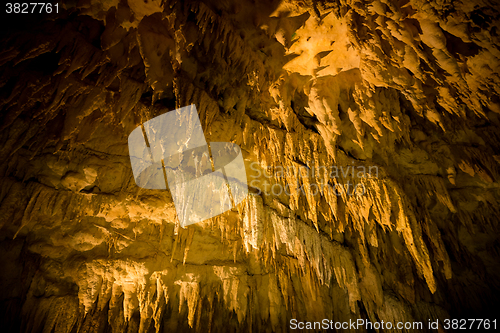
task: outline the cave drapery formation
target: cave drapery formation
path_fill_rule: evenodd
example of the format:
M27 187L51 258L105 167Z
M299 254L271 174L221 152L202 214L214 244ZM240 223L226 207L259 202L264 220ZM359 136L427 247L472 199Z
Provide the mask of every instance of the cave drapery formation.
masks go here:
M359 0L237 1L87 0L61 3L60 13L11 24L2 34L0 94L0 151L1 303L2 332L55 332L288 331L291 318L304 321L364 319L395 322L492 317L499 295L499 179L500 147L499 8L494 1ZM160 114L195 103L208 141L231 141L241 146L247 166L259 165L261 175L244 204L215 218L181 229L169 191L143 190L134 183L126 139L136 126ZM377 175L343 174L337 176L303 173L315 166L377 167ZM354 195L304 185L326 182L333 184L362 184L367 192ZM289 184L291 195L259 192L266 185ZM291 173L261 173L288 167Z

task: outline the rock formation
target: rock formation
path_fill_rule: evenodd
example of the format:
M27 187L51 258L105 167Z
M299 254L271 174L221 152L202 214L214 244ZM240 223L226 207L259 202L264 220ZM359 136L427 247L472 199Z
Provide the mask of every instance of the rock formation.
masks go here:
M2 332L65 332L289 331L291 319L313 322L328 319L337 322L362 319L374 322L423 322L428 332L428 321L469 318L495 319L500 287L500 183L500 146L499 7L495 1L360 0L242 1L79 0L60 3L59 13L8 16L2 29L0 59L0 152L1 302ZM209 220L181 228L169 191L140 189L133 180L126 138L136 127L155 116L195 103L208 142L234 142L243 149L251 195L239 207Z

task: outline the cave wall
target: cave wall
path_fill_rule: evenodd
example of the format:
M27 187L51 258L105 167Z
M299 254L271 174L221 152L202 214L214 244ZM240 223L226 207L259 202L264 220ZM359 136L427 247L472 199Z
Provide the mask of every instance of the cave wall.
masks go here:
M499 189L500 137L498 4L488 1L356 1L194 1L88 0L62 4L60 13L13 23L3 30L0 57L0 144L1 315L4 328L13 332L51 332L288 331L292 317L303 321L366 319L373 321L421 321L494 316L499 293ZM169 191L141 189L134 183L126 138L140 124L162 113L193 103L197 107L207 141L231 141L241 146L249 174L251 195L235 209L207 221L183 228L179 225ZM376 168L377 173L310 173L319 167ZM362 184L364 193L331 190L346 184ZM289 185L290 195L268 191ZM311 184L331 184L321 188Z

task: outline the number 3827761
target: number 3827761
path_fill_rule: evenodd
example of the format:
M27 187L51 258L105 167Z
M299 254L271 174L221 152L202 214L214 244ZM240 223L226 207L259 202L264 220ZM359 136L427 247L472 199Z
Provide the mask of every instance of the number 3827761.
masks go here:
M45 13L49 14L52 13L58 13L59 9L58 3L53 4L51 3L6 3L5 9L7 14L27 14L40 13L38 14Z

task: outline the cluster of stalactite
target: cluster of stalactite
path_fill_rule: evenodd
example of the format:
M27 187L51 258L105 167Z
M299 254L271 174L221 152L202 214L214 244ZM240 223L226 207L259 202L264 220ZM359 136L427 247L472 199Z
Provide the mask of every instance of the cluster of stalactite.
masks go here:
M265 2L239 1L197 1L189 2L128 0L101 2L91 0L61 7L60 14L34 23L31 30L20 30L2 36L4 47L0 54L0 155L1 301L3 327L14 332L159 332L175 330L222 331L288 331L290 318L305 321L365 319L375 322L407 322L491 316L499 293L499 225L500 101L498 7L487 1L432 2L415 0ZM195 103L208 142L229 141L241 146L247 169L250 195L240 206L219 216L185 228L180 227L169 191L140 189L133 179L126 138L138 125L160 114Z

